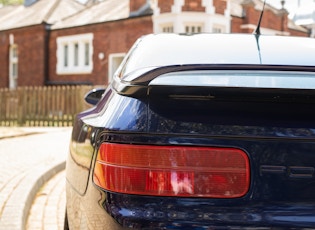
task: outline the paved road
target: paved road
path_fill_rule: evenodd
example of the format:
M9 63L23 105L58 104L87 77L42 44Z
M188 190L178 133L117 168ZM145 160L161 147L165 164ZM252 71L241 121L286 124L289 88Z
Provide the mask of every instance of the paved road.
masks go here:
M64 230L64 220L66 200L65 189L65 171L63 170L55 175L55 176L42 186L41 189L37 193L29 213L27 222L26 226L26 230Z
M18 137L5 138L0 140L0 230L15 229L24 229L27 224L27 218L35 197L39 197L42 195L37 195L43 185L52 176L64 168L71 132L71 128L50 128L46 129L37 129L36 131L28 130L22 136ZM62 197L64 182L63 173L57 175L55 181L55 185L47 185L55 188L51 190L52 193L56 192ZM44 207L48 209L54 209L55 207L47 193L47 200ZM50 223L50 229L59 229L57 220L54 224ZM55 203L57 207L61 207L63 204L62 198ZM40 210L34 215L43 215ZM53 215L57 215L54 210L50 210ZM41 230L46 228L37 228Z

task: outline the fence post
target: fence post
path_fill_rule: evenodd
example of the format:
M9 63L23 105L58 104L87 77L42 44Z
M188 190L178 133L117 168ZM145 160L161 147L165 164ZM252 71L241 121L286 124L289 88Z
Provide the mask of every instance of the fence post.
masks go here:
M16 100L17 104L17 114L16 112L17 118L16 117L17 121L17 125L19 126L23 126L24 125L23 106L23 97L22 95L24 90L21 90L23 89L19 87L15 90L17 101ZM10 95L11 97L12 99L12 94ZM11 111L10 111L11 113L13 112Z

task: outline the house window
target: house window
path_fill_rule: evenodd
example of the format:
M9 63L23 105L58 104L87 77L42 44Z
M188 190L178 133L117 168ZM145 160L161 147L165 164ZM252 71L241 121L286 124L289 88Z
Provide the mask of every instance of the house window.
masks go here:
M18 71L18 46L14 44L10 46L9 57L9 87L13 89L17 87Z
M84 54L84 60L85 60L84 62L85 66L89 66L90 62L90 45L89 43L85 43Z
M225 26L221 25L214 25L212 29L212 32L215 33L225 33Z
M76 43L74 45L74 66L78 66L79 64L79 45L80 44Z
M92 59L93 55L93 34L90 33L86 34L82 34L70 36L57 37L57 74L87 74L92 72L93 68L93 63Z
M64 67L68 67L68 46L66 43L64 46Z
M191 34L200 33L202 32L202 26L200 25L186 25L185 27L185 31L187 34Z
M162 28L162 32L165 33L173 33L174 31L174 30L173 26L163 26Z
M109 68L108 83L110 83L111 82L116 71L122 62L126 54L124 53L118 53L116 54L110 54L109 57Z

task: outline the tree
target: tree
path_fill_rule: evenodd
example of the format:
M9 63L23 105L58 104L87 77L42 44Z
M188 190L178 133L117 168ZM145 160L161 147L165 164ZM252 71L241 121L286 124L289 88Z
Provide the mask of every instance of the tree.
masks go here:
M3 5L20 4L23 4L24 0L0 0L0 6Z

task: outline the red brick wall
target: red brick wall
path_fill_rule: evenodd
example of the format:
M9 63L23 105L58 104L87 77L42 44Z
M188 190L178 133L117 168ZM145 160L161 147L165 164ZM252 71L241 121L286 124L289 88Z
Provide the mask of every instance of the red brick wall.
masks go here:
M44 25L39 25L10 30L1 32L0 41L0 53L5 55L0 55L1 70L0 73L0 87L9 87L9 37L11 33L14 37L14 42L18 47L18 86L25 86L29 85L38 86L44 85L45 67L45 30Z
M241 25L243 24L244 20L243 18L237 17L231 17L231 33L240 33L241 31Z
M184 6L182 7L182 11L188 11L201 12L205 12L205 8L206 7L202 6L202 0L185 0ZM159 0L158 5L159 9L160 7L160 12L163 13L171 12L171 8L174 4L174 0ZM219 0L215 0L213 1L215 8L216 6L216 13L220 14L224 14L225 8L226 10L227 5L226 1Z
M305 33L300 31L289 29L287 30L290 32L290 36L300 36L304 37L308 36L308 33Z
M2 32L0 31L0 73L0 88L4 88L9 86L9 71L8 67L9 63L8 61L9 53L9 34L6 32Z
M46 58L45 51L45 30L43 25L32 28L33 29L28 29L24 28L16 39L15 38L16 42L19 46L18 51L19 49L19 73L18 86L27 86L29 85L36 86L44 85L45 67L44 63Z
M130 0L130 12L136 11L143 6L146 2L146 0Z
M258 21L259 17L259 13L261 12L255 10L254 5L252 4L248 5L247 5L243 7L245 14L244 21L243 19L243 24L252 24L256 25Z
M202 6L202 0L185 0L185 4L182 8L182 11L188 11L201 12L205 12L205 7Z
M227 2L222 0L214 0L213 3L215 7L215 11L217 14L221 14L224 15L224 13L227 7Z
M174 2L174 0L159 0L158 2L158 6L160 9L160 13L166 13L171 12L171 7L173 6Z
M261 28L266 28L279 31L289 32L291 34L289 35L298 36L307 36L307 34L299 31L290 30L287 25L288 25L288 18L286 13L282 14L277 14L271 10L267 9L265 9L261 23ZM242 25L252 25L256 26L258 23L261 12L260 10L256 10L254 4L247 4L249 5L244 5L245 17L243 18L236 17L232 17L231 28L231 32L234 33L252 33L254 29L250 28L241 28Z
M49 81L54 83L71 82L75 83L82 82L90 82L95 85L100 85L107 84L108 78L108 55L114 53L126 53L137 39L144 34L148 34L153 32L153 28L151 16L144 17L140 17L112 22L79 27L59 30L55 30L51 31L50 48L50 60ZM94 33L93 44L93 70L91 74L61 75L57 75L56 70L57 57L56 56L57 45L56 40L58 36L62 36L83 34L86 33ZM102 60L98 59L98 54L102 52L106 57Z
M271 11L269 10L265 10L264 13L261 24L261 28L262 27L268 28L281 31L282 27L282 16L276 15Z

